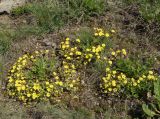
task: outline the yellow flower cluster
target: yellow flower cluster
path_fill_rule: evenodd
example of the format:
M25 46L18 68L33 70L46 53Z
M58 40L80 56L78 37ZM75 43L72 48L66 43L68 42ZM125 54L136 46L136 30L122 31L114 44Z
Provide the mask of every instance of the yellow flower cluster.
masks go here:
M110 33L109 32L105 32L103 29L99 28L94 28L95 32L94 35L97 36L105 36L106 38L110 37ZM115 29L114 31L112 28L111 33L115 33Z
M67 39L63 42L61 42L60 48L62 49L60 50L62 55L65 58L66 62L71 61L72 61L72 64L75 64L76 68L78 66L79 68L82 64L86 64L85 65L91 61L93 59L100 59L101 57L101 52L105 49L106 45L104 44L92 46L89 48L87 48L83 50L82 49L79 43L82 41L79 39L74 40L76 41L71 41L70 38L65 38ZM70 45L71 44L73 45Z
M126 85L128 82L128 80L125 74L119 72L115 70L113 70L109 67L107 67L106 70L106 76L102 78L102 83L100 85L101 88L103 89L104 93L108 93L113 92L115 93L120 90L122 86Z
M25 103L42 100L52 99L61 96L66 90L71 91L77 91L78 89L79 83L80 81L79 76L76 70L76 67L72 64L67 64L67 62L63 61L62 67L56 67L56 69L52 70L44 69L46 73L46 77L44 79L40 79L38 76L37 71L32 74L30 74L35 68L36 63L40 58L47 59L49 58L52 59L51 57L55 57L54 53L48 50L43 50L45 51L36 51L32 54L26 54L19 58L15 64L12 67L8 74L7 93L13 98L15 98ZM46 61L47 62L42 62L42 64L48 62Z
M57 70L57 72L53 72L53 76L55 80L55 84L60 86L67 90L72 91L78 91L80 83L80 74L75 70L77 70L74 64L65 62L64 60L62 63L62 66L58 68L60 69Z
M66 39L63 43L62 41L60 46L62 55L64 56L66 60L71 60L75 59L73 60L80 59L81 59L82 53L80 50L80 48L79 50L77 46L74 46L76 47L71 46L71 43L70 38L66 38ZM76 42L79 43L80 43L80 39L76 39Z
M141 84L142 83L147 82L156 81L158 79L156 75L153 71L148 71L148 74L147 75L143 75L137 78L138 79L132 78L131 79L132 84L130 85L134 86L138 86L138 88Z
M7 91L10 96L19 100L25 103L34 101L47 100L55 99L62 96L63 94L70 93L76 93L80 89L82 80L81 78L81 72L85 70L82 69L88 67L90 63L91 65L96 62L103 62L105 69L105 76L102 77L101 81L100 86L103 92L109 94L114 94L119 92L122 88L127 87L139 87L145 82L149 82L157 80L156 74L152 71L148 71L148 74L143 74L139 77L129 77L123 72L115 68L116 63L117 59L123 59L127 58L127 53L126 49L116 50L114 51L113 49L107 50L106 44L107 46L108 37L110 37L112 33L115 33L115 30L111 30L110 32L106 32L102 29L98 28L95 28L94 38L97 40L100 35L100 42L94 41L96 42L87 43L91 45L84 46L82 39L78 38L74 40L67 38L61 43L59 49L55 52L48 50L35 51L31 54L26 54L19 58L8 73ZM56 61L50 61L54 59Z
M114 64L116 63L116 59L119 58L125 58L123 57L127 55L127 53L125 49L121 49L123 50L119 50L115 51L111 50L111 55L107 57L103 57L102 61L103 60L105 60L106 64L107 64L106 71L106 76L102 77L100 86L102 89L104 93L116 94L117 92L122 90L123 87L135 87L139 88L144 83L151 82L157 80L157 78L156 73L155 75L153 71L148 71L148 74L146 75L143 74L143 75L137 78L131 77L127 77L127 75L125 73L121 72L118 70L114 69Z
M37 79L32 79L30 80L28 76L26 74L27 70L35 63L37 59L43 55L45 55L47 56L49 52L49 50L42 50L40 51L36 51L32 54L26 54L19 58L8 73L8 78L7 91L9 95L9 96L14 97L21 101L26 102L34 100L42 96L43 95L42 92L43 91L42 87L42 83Z

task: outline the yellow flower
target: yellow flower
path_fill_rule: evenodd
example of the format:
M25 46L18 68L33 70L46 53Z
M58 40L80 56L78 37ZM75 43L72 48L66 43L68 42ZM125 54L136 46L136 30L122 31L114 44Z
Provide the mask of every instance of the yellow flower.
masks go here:
M122 80L122 77L120 76L117 77L119 78L117 79Z
M27 97L31 97L31 94L29 93L28 92Z
M52 90L49 88L47 88L47 91L50 92Z
M51 96L50 93L47 93L46 96L49 97Z
M109 70L110 72L110 68L106 68L107 73Z
M66 59L71 60L71 57L68 56Z
M91 57L93 57L93 55L91 54L88 55Z
M64 68L67 69L70 67L68 65L64 65Z
M60 78L57 76L54 78L57 80Z
M39 51L35 51L36 54L39 54Z
M72 84L70 84L69 87L72 88L75 86Z
M32 96L33 99L35 99L39 96L35 93L33 93Z
M112 71L113 75L114 74L118 73L116 71Z
M102 43L102 47L105 47L107 45L103 44Z
M25 101L25 97L23 96L21 97L22 101Z
M116 86L116 81L114 80L112 80L112 86Z
M117 54L114 52L110 53L114 56Z
M17 90L20 91L21 91L21 87L17 87Z
M100 59L100 56L98 54L97 59Z
M148 75L147 77L150 81L152 79L152 75Z
M111 32L114 33L115 33L115 30L112 29Z
M98 36L98 33L93 34L96 36Z
M66 48L69 48L71 46L67 45L66 44Z
M112 89L113 88L108 88L108 92L109 90L111 93Z
M55 87L51 84L51 85L48 86L51 88Z
M64 49L67 47L64 45L61 46L63 50Z
M143 77L139 77L139 81L142 81L143 79Z
M63 82L62 81L58 81L54 83L61 86L63 86Z
M133 86L137 86L137 83L135 82L133 82Z
M107 62L110 63L108 64L112 65L112 61L111 60Z
M103 32L99 32L99 36L103 36L105 34Z
M122 51L118 50L117 49L116 53L120 53Z
M12 73L14 73L16 71L12 69L11 72Z
M71 39L67 38L66 37L66 41L69 41Z
M121 75L121 76L124 80L126 77L126 75L122 74Z
M76 55L81 55L82 54L79 50L78 52L77 50Z
M49 50L45 50L45 53L48 54L49 52Z
M140 80L137 80L137 83L140 83Z
M68 44L71 42L67 41L65 43L66 45L70 45Z
M33 89L36 90L40 90L40 88L41 88L39 84L34 84Z
M9 81L9 83L13 82L13 78L10 78Z
M92 50L87 48L86 51L90 51Z
M80 43L80 39L75 39L77 40L75 41Z
M108 81L111 77L111 74L108 74L107 77Z
M128 54L127 53L125 49L122 49L122 54L124 55Z
M126 84L127 84L127 80L124 80L123 83Z
M74 69L75 69L75 65L73 64L70 66Z
M149 75L150 73L152 76L153 72L154 71L149 71Z
M24 89L25 91L26 87L24 85L21 87L23 91Z
M146 78L146 76L144 75L141 77Z
M73 54L71 51L69 55L72 56Z
M46 81L46 85L49 85L49 83L50 82Z
M102 78L104 82L106 79L105 77Z
M53 75L56 76L58 74L55 72L53 72Z
M71 48L71 51L74 51L74 48Z
M110 36L109 33L106 33L105 36L108 37Z

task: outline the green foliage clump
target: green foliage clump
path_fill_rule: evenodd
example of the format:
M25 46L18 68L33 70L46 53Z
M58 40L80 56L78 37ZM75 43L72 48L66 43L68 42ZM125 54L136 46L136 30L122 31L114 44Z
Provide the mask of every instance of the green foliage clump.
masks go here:
M153 87L153 82L157 80L157 74L152 71L146 68L149 68L145 66L137 61L136 62L126 57L127 53L125 49L121 49L123 50L111 51L111 54L106 56L102 60L106 62L106 73L104 77L102 78L101 87L102 88L104 93L119 94L125 94L125 96L141 97L142 91L144 95L145 94Z
M26 13L29 13L28 5L23 5L25 6L22 6L12 9L11 14L14 16L18 16L22 15Z
M61 27L65 25L65 24L69 24L71 22L81 22L81 20L86 19L87 19L95 14L101 14L105 11L105 7L106 3L102 0L62 0L47 0L39 2L34 2L25 6L17 8L12 10L12 14L15 15L20 15L24 13L28 13L33 15L38 23L36 24L44 30L44 32L49 32Z
M95 112L86 108L81 106L79 107L73 107L72 109L68 107L65 105L52 105L48 103L47 104L45 103L40 103L37 105L37 109L39 110L46 115L47 115L52 118L69 119L78 119L76 118L81 119L95 119Z
M148 114L146 115L150 117L159 118L160 116L160 81L158 78L157 82L154 83L154 101L150 102L152 103L147 104L143 104L142 106L143 110L145 113L146 114Z
M130 0L124 0L124 2L126 2L128 4L136 3L137 4L140 6L140 10L139 8L141 14L145 20L149 21L150 22L156 21L160 22L160 1L158 0L136 0L138 1Z
M40 101L41 100L50 100L54 98L59 97L64 93L62 92L68 92L72 90L72 92L77 91L78 89L79 83L78 74L77 74L75 69L71 70L75 72L67 72L70 70L65 66L67 66L65 63L64 67L60 67L60 65L56 60L55 54L48 50L44 50L46 51L36 51L32 54L26 54L19 58L15 64L13 66L9 72L8 76L7 91L10 97L15 98L25 103L36 102ZM64 74L61 72L65 72ZM57 100L59 99L54 99Z

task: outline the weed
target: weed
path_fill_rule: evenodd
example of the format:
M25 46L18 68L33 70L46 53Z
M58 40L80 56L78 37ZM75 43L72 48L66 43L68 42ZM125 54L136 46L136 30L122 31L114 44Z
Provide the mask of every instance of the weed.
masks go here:
M136 3L140 6L140 12L143 18L148 21L151 22L156 21L160 22L160 8L159 10L160 5L160 1L158 0L153 0L155 1L151 0L136 0L138 1L130 0L124 0L125 2L129 4Z
M12 31L7 28L6 27L5 25L1 24L0 23L1 28L0 29L0 54L4 54L9 48L11 43L10 36L11 38L11 33Z
M143 110L149 117L153 117L156 118L160 117L160 80L156 80L158 81L154 83L154 101L153 101L149 104L143 104L142 106Z
M88 109L84 107L80 107L76 108L76 107L71 109L65 105L53 105L40 103L40 104L37 105L37 108L43 112L44 112L44 114L48 115L52 118L70 119L95 119L95 115L94 111Z
M29 12L28 6L29 7L28 5L23 5L25 6L22 6L12 9L11 14L13 16L18 16L22 15L26 13L30 13Z

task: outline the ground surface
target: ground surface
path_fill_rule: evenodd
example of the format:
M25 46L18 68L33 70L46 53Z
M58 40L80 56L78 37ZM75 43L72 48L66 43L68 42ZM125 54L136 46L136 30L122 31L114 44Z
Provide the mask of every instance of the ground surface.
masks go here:
M143 58L155 56L160 56L160 44L154 39L160 39L160 24L156 22L149 23L144 20L140 15L139 11L137 4L134 4L123 7L120 2L109 1L109 10L106 11L104 15L96 17L91 17L89 21L83 22L82 23L80 18L77 23L69 24L59 29L52 32L41 34L43 35L24 35L20 32L21 37L16 37L15 39L10 41L10 46L8 50L2 55L0 55L0 68L2 80L1 79L2 89L2 93L5 89L5 86L7 71L10 67L16 60L19 57L23 54L27 52L32 52L36 50L47 49L56 49L58 43L64 38L73 32L78 31L82 28L103 26L105 28L111 28L116 30L117 35L113 39L116 48L122 48L128 49L129 52L137 57L137 53L139 58ZM12 99L7 98L1 94L0 99L0 118L3 119L53 119L86 119L89 117L85 116L90 114L89 119L121 119L140 118L144 118L140 104L141 105L142 101L138 99L128 100L129 99L109 98L106 100L103 96L99 96L94 89L93 85L96 77L96 73L95 75L90 76L86 82L86 87L83 92L80 96L80 101L71 100L65 104L67 105L60 104L60 106L40 103L34 107L25 107L21 104ZM15 17L10 14L3 13L5 14L0 15L0 25L5 26L10 33L14 29L18 29L18 27L28 24L34 24L35 22L32 15L28 14L23 14ZM160 65L156 65L154 69L158 69ZM1 6L0 8L0 12L3 11ZM77 117L82 115L80 114L84 115L81 118ZM4 30L1 26L0 30ZM82 109L78 108L82 106ZM88 80L91 79L92 81Z

